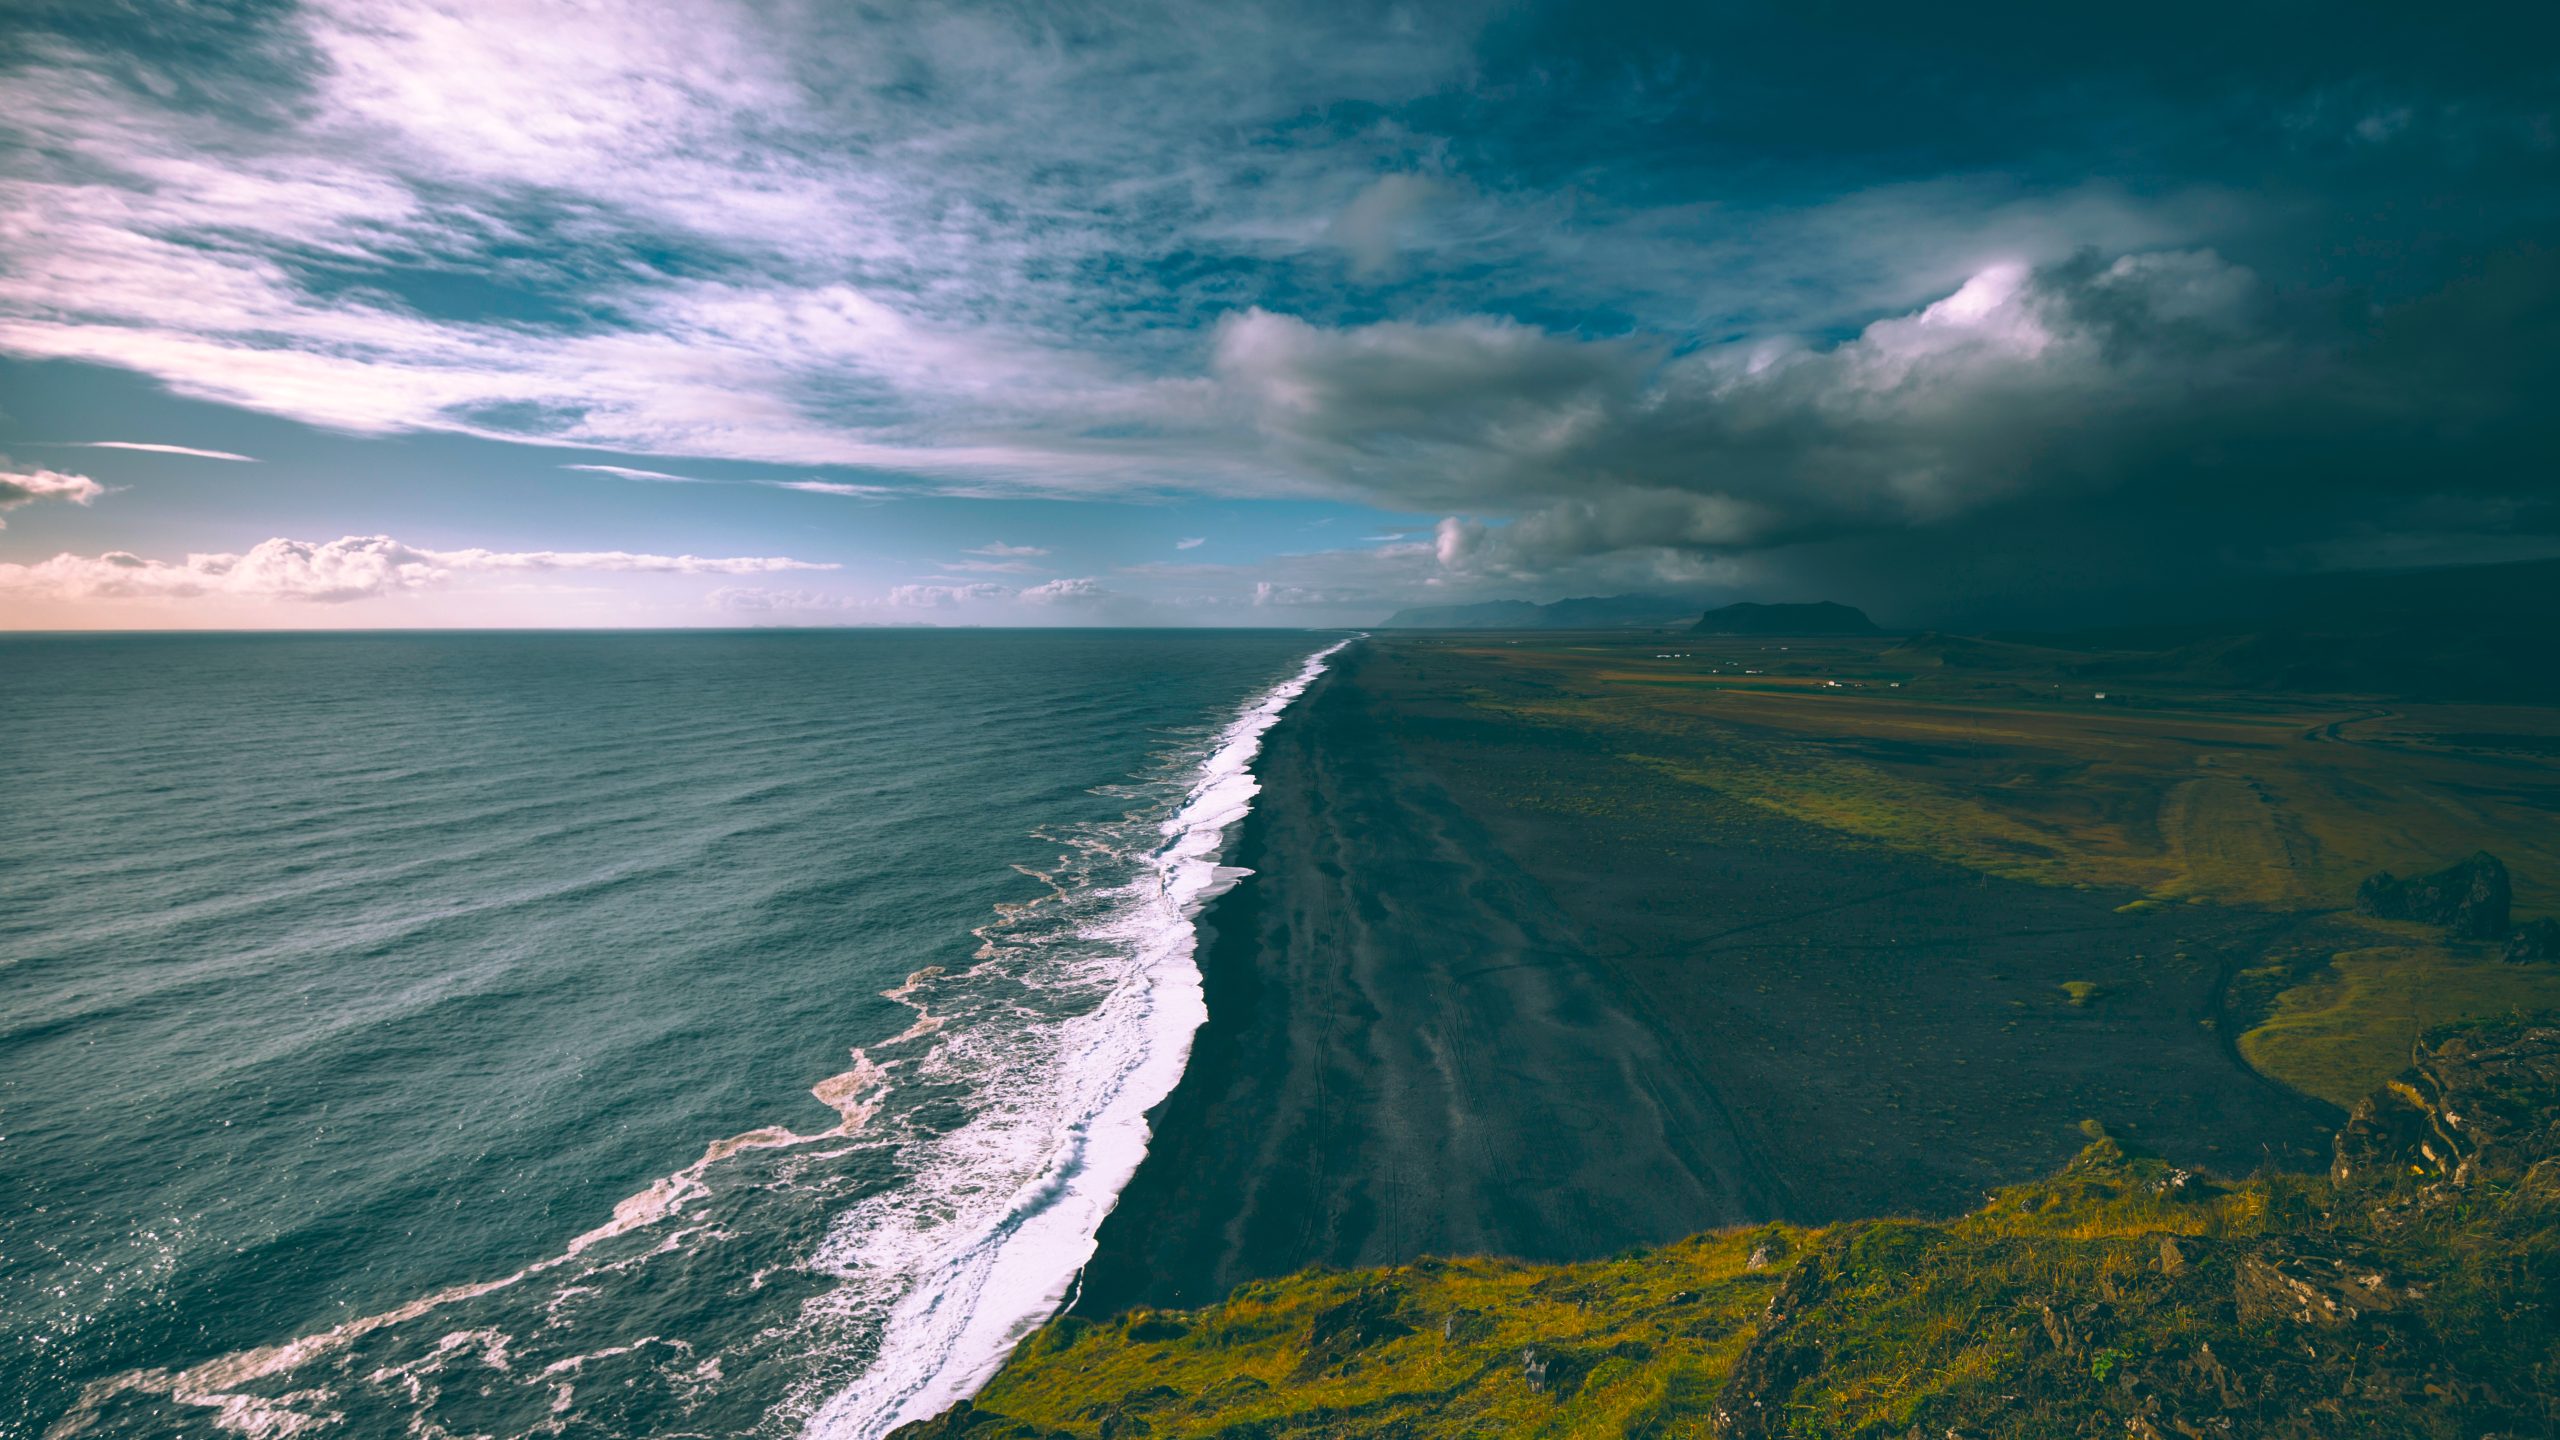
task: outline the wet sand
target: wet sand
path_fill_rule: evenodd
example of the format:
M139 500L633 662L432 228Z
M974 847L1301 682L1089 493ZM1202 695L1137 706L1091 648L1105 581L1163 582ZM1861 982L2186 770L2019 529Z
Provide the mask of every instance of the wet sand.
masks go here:
M1154 1117L1155 1143L1101 1234L1078 1307L1088 1312L1206 1303L1242 1282L1314 1265L1390 1264L1428 1254L1492 1253L1546 1260L1590 1258L1731 1223L1966 1210L1991 1186L2046 1172L2082 1145L2085 1117L2180 1160L2226 1171L2315 1163L2336 1113L2249 1074L2212 1025L2226 965L2315 922L2194 907L2116 914L2126 896L2036 887L1846 843L1774 817L1725 813L1696 826L1656 782L1580 735L1502 720L1461 703L1466 664L1406 640L1356 646L1266 737L1260 797L1236 859L1257 872L1212 907L1201 956L1210 1015L1182 1084ZM2071 1006L2059 986L2079 978L2109 987L2097 1004Z

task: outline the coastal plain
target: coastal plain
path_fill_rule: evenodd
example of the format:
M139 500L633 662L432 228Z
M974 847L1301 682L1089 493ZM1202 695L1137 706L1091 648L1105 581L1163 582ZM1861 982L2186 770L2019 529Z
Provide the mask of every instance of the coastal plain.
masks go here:
M1257 872L1210 910L1201 957L1211 1018L1067 1313L1033 1336L981 1394L917 1437L1642 1436L2467 1436L2551 1433L2560 1367L2545 1324L2560 1271L2560 966L2434 925L2357 913L2365 875L2425 872L2484 848L2505 858L2518 921L2551 913L2559 791L2550 708L2231 685L2151 659L1970 640L1442 633L1382 636L1357 647L1271 731L1236 860Z
M2458 745L2367 745L2358 731L2413 734L2407 711L2176 692L2145 700L2052 699L2062 681L1917 664L1909 642L1416 635L1361 646L1274 731L1237 861L1259 872L1212 911L1203 960L1211 1014L1182 1087L1158 1116L1155 1148L1103 1231L1080 1311L1195 1305L1305 1265L1381 1265L1437 1254L1580 1261L1721 1226L1887 1214L1952 1215L2068 1159L2091 1120L2181 1163L2226 1173L2315 1167L2344 1102L2397 1069L2447 987L2474 1013L2560 1002L2550 972L2346 913L2355 875L2492 842L2515 858L2523 906L2547 905L2549 767ZM2380 1016L2338 1002L2379 950L2443 976ZM2452 716L2471 733L2524 734L2539 715Z

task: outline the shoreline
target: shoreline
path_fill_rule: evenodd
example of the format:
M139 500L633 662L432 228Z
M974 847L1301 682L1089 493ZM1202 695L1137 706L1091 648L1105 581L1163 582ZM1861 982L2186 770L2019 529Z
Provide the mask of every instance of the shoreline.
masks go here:
M1128 947L1138 985L1114 994L1092 1021L1118 1020L1143 1037L1120 1047L1118 1069L1071 1076L1074 1086L1096 1088L1047 1168L1021 1186L999 1213L942 1264L943 1285L919 1285L890 1309L882 1334L929 1337L922 1348L890 1364L887 1346L858 1380L825 1403L802 1428L805 1435L863 1440L939 1413L982 1388L1025 1338L1058 1313L1076 1292L1099 1231L1151 1149L1150 1117L1182 1080L1199 1030L1208 1017L1198 958L1203 915L1247 873L1223 862L1232 833L1254 813L1263 788L1256 764L1270 734L1354 641L1344 638L1305 656L1295 674L1250 696L1202 755L1180 808L1161 824L1162 841L1124 892L1130 899L1088 936ZM965 1280L964 1306L951 1307L953 1280Z
M2093 1118L2179 1159L2226 1169L2315 1166L2335 1113L2229 1064L2206 1017L2221 956L2300 921L2191 906L2177 914L2117 913L2109 896L2030 885L1841 843L1776 817L1720 816L1721 834L1521 802L1521 793L1583 785L1619 762L1559 736L1469 710L1414 648L1373 640L1349 655L1264 737L1264 796L1238 834L1234 861L1257 872L1204 913L1199 961L1208 1012L1179 1085L1150 1118L1155 1138L1101 1229L1073 1308L1084 1315L1208 1304L1240 1283L1320 1265L1366 1266L1469 1253L1579 1261L1735 1224L1895 1213L1959 1214L1992 1185L2039 1176L2086 1142L2078 1122ZM2128 977L2104 1007L2061 1001L2061 981L2105 964Z

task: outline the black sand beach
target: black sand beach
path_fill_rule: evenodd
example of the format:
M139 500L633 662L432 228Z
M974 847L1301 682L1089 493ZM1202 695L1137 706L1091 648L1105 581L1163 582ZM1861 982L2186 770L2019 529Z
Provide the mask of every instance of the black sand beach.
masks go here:
M1237 861L1258 872L1212 908L1202 958L1211 1015L1182 1084L1158 1113L1153 1148L1102 1232L1078 1305L1089 1313L1210 1302L1240 1282L1317 1264L1360 1265L1463 1252L1577 1260L1746 1221L1964 1211L1989 1187L2043 1174L2085 1142L2084 1118L2179 1160L2227 1172L2315 1164L2336 1114L2246 1071L2211 1024L2227 964L2312 921L2191 906L2118 914L2124 895L2032 886L1844 843L1803 826L1681 793L1571 733L1505 721L1463 704L1464 664L1408 640L1359 645L1270 732ZM2093 973L2110 980L2099 1003L2072 1005L2060 986Z

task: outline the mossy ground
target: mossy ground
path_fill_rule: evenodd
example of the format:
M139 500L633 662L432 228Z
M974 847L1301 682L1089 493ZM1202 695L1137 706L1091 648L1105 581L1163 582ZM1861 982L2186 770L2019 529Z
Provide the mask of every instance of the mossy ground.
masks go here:
M2102 1133L2058 1176L1996 1192L1978 1212L1948 1223L1879 1219L1815 1229L1756 1226L1589 1265L1532 1266L1477 1259L1306 1275L1241 1287L1226 1303L1187 1313L1138 1312L1107 1324L1062 1319L1030 1341L969 1409L921 1428L920 1435L1035 1436L1807 1436L2462 1436L2547 1434L2560 1414L2560 1161L2476 1176L2464 1187L2385 1163L2346 1179L2278 1175L2222 1182L2125 1149Z
M982 1408L1073 1433L1140 1433L1127 1422L1140 1418L1157 1434L1205 1434L1262 1424L1279 1433L1383 1433L1540 1435L1688 1433L1647 1428L1677 1400L1720 1382L1786 1270L1785 1259L1749 1263L1755 1250L1785 1250L1803 1238L1773 1228L1702 1237L1656 1251L1583 1266L1539 1267L1482 1259L1426 1262L1390 1270L1320 1273L1242 1286L1223 1304L1187 1314L1140 1311L1108 1325L1063 1319L1035 1338L977 1401Z
M1949 1221L1885 1218L1722 1232L1607 1261L1548 1266L1462 1258L1258 1282L1203 1310L1054 1321L965 1408L918 1428L918 1437L1347 1436L1966 1437L2409 1437L2480 1440L2560 1433L2560 1037L2544 1024L2529 1096L2457 1096L2413 1070L2357 1110L2331 1176L2207 1177L2097 1135L2069 1167ZM2256 696L2162 683L2136 695L2016 646L1986 668L1890 641L1760 647L1756 641L1416 639L1461 666L1475 713L1561 732L1635 776L1597 784L1572 764L1497 777L1513 803L1621 823L1631 839L1762 810L1813 826L1807 845L1884 846L2014 879L2124 891L2126 907L2204 904L2289 914L2339 910L2374 869L2421 870L2484 847L2508 860L2522 915L2560 910L2560 711L2522 707L2383 705L2356 697ZM2299 944L2238 967L2215 1017L2260 1070L2340 1104L2408 1062L2418 1033L2441 1021L2560 1003L2560 967L2515 966L2422 929L2338 918L2346 943ZM2449 1161L2481 1116L2542 1113L2533 1155L2479 1171ZM2104 1007L2114 975L2093 972L2053 1005Z
M2132 891L2126 909L2192 902L2283 912L2330 911L2362 930L2307 967L2264 961L2241 989L2279 972L2292 993L2262 995L2225 1020L2252 1066L2303 1091L2344 1105L2405 1063L2411 1036L2441 1021L2560 1004L2560 967L2504 966L2494 949L2346 915L2357 883L2375 870L2420 871L2481 848L2501 854L2514 872L2518 918L2560 911L2560 708L2413 703L2356 696L2249 693L2155 676L2131 685L2104 677L2119 656L1986 642L1555 637L1412 640L1474 667L1473 702L1486 713L1590 736L1678 790L1768 810L1857 843L1886 846L2016 880ZM1625 803L1625 797L1556 793L1554 808Z
M2359 881L2376 870L2427 868L2483 847L2500 853L2515 872L2520 914L2560 912L2560 834L2547 821L2560 805L2560 711L2549 707L2388 703L2360 696L2266 695L2155 681L2135 692L2083 674L2088 656L2002 646L1996 670L1949 663L1938 651L1891 641L1725 641L1700 637L1663 659L1659 640L1442 641L1442 649L1480 662L1479 704L1529 721L1606 734L1661 773L1833 830L2019 879L2132 888L2154 898L2282 908L2347 906Z
M2240 1051L2254 1068L2344 1107L2405 1066L2420 1034L2442 1022L2560 1007L2560 966L2506 964L2491 945L2448 943L2430 938L2339 952L2302 979L2274 996L2266 1020L2239 1036Z

